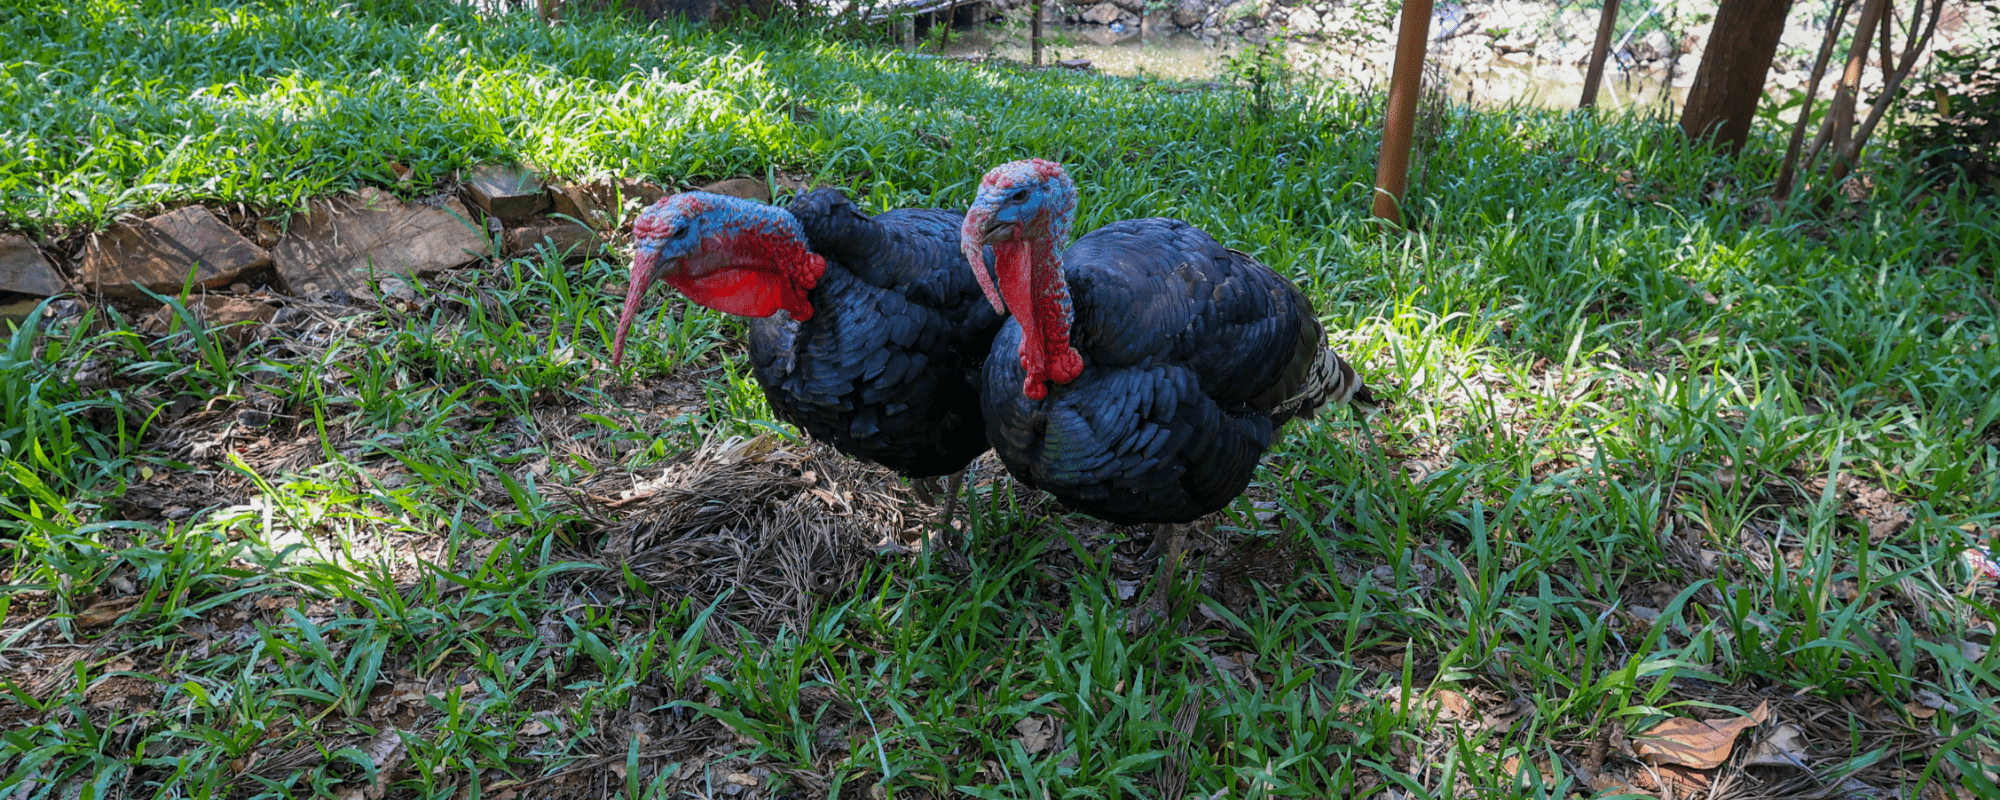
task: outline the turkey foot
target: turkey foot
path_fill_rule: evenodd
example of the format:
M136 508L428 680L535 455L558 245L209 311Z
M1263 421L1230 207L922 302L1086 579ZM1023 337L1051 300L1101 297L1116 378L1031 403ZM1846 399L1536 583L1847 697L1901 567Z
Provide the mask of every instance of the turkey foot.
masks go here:
M950 474L946 482L944 505L939 524L943 529L943 544L948 550L955 551L960 549L962 535L956 524L956 516L959 497L964 481L965 469ZM936 476L912 480L911 485L919 500L927 505L937 506L938 481Z
M911 480L911 485L918 499L926 505L935 505L938 488L937 478L933 476Z
M1145 598L1129 615L1127 625L1128 632L1134 635L1142 635L1149 632L1163 620L1170 616L1170 591L1177 578L1189 524L1161 524L1153 526L1155 539L1153 550L1159 551L1157 571Z

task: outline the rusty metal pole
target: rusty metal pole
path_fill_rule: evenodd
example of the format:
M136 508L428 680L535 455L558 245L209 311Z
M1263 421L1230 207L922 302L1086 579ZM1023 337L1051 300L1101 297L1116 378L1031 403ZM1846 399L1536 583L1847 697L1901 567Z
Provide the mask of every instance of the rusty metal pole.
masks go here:
M1620 0L1605 0L1602 10L1599 25L1583 87L1583 92L1578 104L1579 109L1594 108L1597 95L1609 56L1611 38L1615 32L1615 24Z
M1373 216L1402 226L1400 208L1406 191L1415 120L1421 85L1424 59L1428 43L1428 30L1433 4L1432 0L1406 0L1401 11L1399 38L1395 56L1378 165L1372 209Z

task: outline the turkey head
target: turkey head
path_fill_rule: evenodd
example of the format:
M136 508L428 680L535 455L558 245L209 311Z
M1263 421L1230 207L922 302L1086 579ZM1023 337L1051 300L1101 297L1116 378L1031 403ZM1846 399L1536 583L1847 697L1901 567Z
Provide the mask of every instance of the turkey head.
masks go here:
M1048 382L1069 383L1082 373L1082 358L1070 344L1071 304L1058 250L1067 244L1077 202L1076 187L1060 165L1039 158L1008 163L990 171L983 180L961 229L961 246L987 298L999 311L1012 313L1024 330L1019 355L1025 374L1023 392L1028 399L1039 400L1046 396ZM985 245L993 246L997 263L994 278L989 279L981 252Z
M814 314L807 296L827 267L824 259L808 249L803 229L791 214L774 206L703 192L688 192L664 198L641 214L634 224L635 245L628 292L614 337L613 365L620 363L626 337L648 289L661 278L696 303L721 312L745 317L768 317L782 310L801 322Z

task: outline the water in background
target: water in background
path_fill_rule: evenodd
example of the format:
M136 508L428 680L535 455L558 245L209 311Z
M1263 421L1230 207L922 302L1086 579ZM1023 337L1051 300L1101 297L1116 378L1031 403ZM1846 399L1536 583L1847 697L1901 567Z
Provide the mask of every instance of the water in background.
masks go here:
M1044 59L1049 65L1064 59L1088 59L1094 68L1108 74L1199 81L1224 80L1224 58L1247 46L1238 39L1205 39L1178 29L1143 28L1114 34L1104 26L1045 24ZM1547 108L1573 108L1581 94L1582 69L1563 65L1527 65L1498 60L1475 67L1445 67L1452 102L1473 105L1489 107L1515 102ZM1672 86L1665 71L1631 72L1610 68L1599 91L1599 107L1614 110L1635 104L1652 109L1671 103L1675 108L1685 97L1686 89ZM1385 84L1390 64L1335 51L1338 45L1322 43L1295 43L1287 46L1288 59L1295 68L1310 74L1347 79L1359 84ZM994 55L1025 62L1030 56L1025 26L992 25L954 31L946 55Z

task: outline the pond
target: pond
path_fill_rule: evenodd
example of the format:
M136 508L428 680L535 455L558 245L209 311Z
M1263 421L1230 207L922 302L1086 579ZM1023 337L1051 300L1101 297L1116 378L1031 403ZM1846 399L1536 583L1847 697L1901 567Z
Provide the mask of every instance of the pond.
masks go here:
M1241 39L1202 37L1175 28L1147 26L1114 34L1105 26L1050 24L1045 26L1044 63L1067 59L1088 59L1093 67L1108 74L1187 80L1221 80L1227 58L1248 46ZM1445 58L1442 62L1452 101L1490 107L1516 102L1544 108L1573 108L1581 94L1582 69L1558 64L1520 64L1497 58L1483 61ZM1345 78L1364 85L1385 83L1389 70L1387 52L1364 54L1340 53L1333 44L1306 42L1286 45L1288 63L1307 74ZM1654 109L1670 103L1676 108L1687 92L1663 70L1608 70L1600 92L1599 106L1616 110L1631 105ZM1022 61L1031 58L1025 25L997 24L957 30L946 50L947 55L994 55Z

